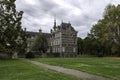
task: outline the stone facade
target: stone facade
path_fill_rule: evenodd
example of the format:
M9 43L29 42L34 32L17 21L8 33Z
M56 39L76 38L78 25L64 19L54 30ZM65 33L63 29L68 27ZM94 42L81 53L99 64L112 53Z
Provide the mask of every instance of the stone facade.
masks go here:
M71 25L70 23L63 23L63 21L60 25L56 26L56 21L54 21L54 25L52 30L51 28L51 33L42 33L40 30L39 33L37 32L28 32L29 35L28 40L28 51L30 51L31 46L33 43L35 37L39 35L38 34L46 34L48 39L49 47L48 52L51 53L59 53L61 57L73 57L77 55L77 31L75 31L75 30Z
M56 26L56 22L54 22L54 26L52 30L51 28L51 39L50 37L51 46L50 44L53 53L60 53L60 56L63 57L73 57L77 55L77 31L75 31L75 30L71 25L70 23L63 23L63 21L60 25Z

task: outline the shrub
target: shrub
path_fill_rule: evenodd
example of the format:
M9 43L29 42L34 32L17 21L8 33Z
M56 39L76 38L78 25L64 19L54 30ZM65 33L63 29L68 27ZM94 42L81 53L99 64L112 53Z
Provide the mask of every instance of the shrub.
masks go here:
M98 55L98 57L104 57L104 54L101 52L99 52Z
M60 53L47 53L47 57L60 57Z
M35 56L32 52L28 52L25 57L28 58L35 58Z

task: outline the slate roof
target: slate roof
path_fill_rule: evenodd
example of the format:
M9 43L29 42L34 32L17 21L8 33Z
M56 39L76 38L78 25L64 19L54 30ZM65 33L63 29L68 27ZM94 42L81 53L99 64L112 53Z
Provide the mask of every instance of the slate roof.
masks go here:
M72 27L70 23L64 23L62 22L60 26L62 29L66 29L70 28L75 31L73 27Z
M39 32L34 32L28 31L25 33L27 33L29 37L30 34L30 36L34 36L39 35Z
M36 36L40 34L39 32L35 32L27 31L28 36ZM51 37L51 34L49 33L41 33L48 38Z

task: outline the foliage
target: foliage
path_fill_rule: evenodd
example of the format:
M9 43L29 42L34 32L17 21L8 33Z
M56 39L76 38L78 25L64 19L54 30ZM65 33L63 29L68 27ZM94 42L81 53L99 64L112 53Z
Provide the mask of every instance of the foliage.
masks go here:
M60 57L60 53L47 53L46 55L49 57L53 58L58 57Z
M95 54L99 53L99 46L100 46L98 41L95 39L89 38L91 37L86 37L84 40L84 52L89 55L97 55Z
M21 22L23 11L18 12L17 10L16 12L15 0L1 0L0 3L0 52L11 53L13 54L15 52L19 53L22 49L24 52L27 44L26 43L26 34L24 30L23 30L21 26Z
M119 80L120 78L120 66L119 68L120 64L120 58L114 57L116 58L111 57L113 58L104 58L90 57L86 58L88 57L82 57L78 58L37 58L32 60L38 61L49 64L53 65L58 66L69 68L70 68L86 72L102 76L112 78L112 79Z
M95 24L91 30L90 36L91 34L92 38L91 36L92 40L93 38L97 40L100 44L101 51L103 55L120 55L120 13L119 15L120 11L120 5L116 6L112 5L108 5L105 10L104 14L103 19L99 20L97 24Z
M32 52L28 52L26 55L26 58L34 58L35 56Z
M80 38L78 38L77 41L77 48L78 46L77 51L80 56L81 55L83 54L83 40Z
M78 44L77 42L78 46L78 54L81 56L86 56L84 55L88 56L87 55L95 56L99 56L100 53L101 55L101 47L100 49L101 46L99 42L94 38L90 37L92 36L90 35L84 39L82 39L78 38Z
M32 51L38 51L42 53L45 53L46 52L48 48L48 44L47 37L42 33L40 33L36 38L32 48Z

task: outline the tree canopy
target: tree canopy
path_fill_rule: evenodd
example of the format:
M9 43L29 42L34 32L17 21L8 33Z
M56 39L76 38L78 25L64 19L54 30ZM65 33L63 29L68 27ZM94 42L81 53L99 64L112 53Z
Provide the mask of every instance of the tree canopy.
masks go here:
M25 30L22 29L21 22L22 17L23 13L23 11L16 11L15 1L17 0L0 0L0 52L11 53L11 54L15 52L19 53L21 50L24 51L25 51L26 45L26 35Z
M48 43L47 38L43 33L39 33L39 34L35 39L34 43L32 47L32 51L37 51L41 53L45 53L47 51L48 47Z
M120 55L120 5L117 6L113 5L108 5L105 10L104 14L103 19L99 20L97 24L95 24L91 30L90 36L91 35L93 36L91 37L97 40L101 43L101 47L105 49L103 50L106 55L106 52L109 52L109 54L118 55Z

